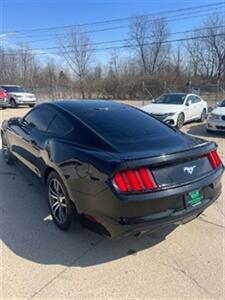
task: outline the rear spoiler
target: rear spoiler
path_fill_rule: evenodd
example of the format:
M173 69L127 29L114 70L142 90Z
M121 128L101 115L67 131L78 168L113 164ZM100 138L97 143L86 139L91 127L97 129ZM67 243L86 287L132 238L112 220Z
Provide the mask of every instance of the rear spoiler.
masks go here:
M175 161L180 161L192 159L198 157L200 157L217 148L217 144L214 142L205 142L207 143L200 144L190 149L186 149L183 151L176 152L174 153L164 154L160 156L149 157L138 159L124 160L124 161L121 165L121 170L123 169L132 168L130 169L137 168L142 166L146 166L163 165L168 163L172 163Z

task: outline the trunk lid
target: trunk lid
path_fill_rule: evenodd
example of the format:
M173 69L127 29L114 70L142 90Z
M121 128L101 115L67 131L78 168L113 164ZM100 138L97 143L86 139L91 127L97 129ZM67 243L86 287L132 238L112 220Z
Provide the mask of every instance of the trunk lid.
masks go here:
M191 183L201 179L208 176L215 171L212 167L208 158L207 153L218 148L214 142L200 142L198 139L198 143L189 144L188 147L182 149L174 147L172 148L178 150L174 152L167 152L159 151L158 155L153 151L149 151L149 155L145 157L138 155L132 157L123 157L123 162L120 166L120 170L134 169L138 169L142 167L149 169L156 183L158 191L160 189L171 188ZM122 158L120 154L120 159Z
M202 158L197 158L183 162L175 162L171 164L167 164L163 166L160 166L152 168L151 169L152 174L154 177L158 186L162 188L170 187L178 185L182 185L187 184L205 177L209 175L213 170L209 161L207 157L200 157Z

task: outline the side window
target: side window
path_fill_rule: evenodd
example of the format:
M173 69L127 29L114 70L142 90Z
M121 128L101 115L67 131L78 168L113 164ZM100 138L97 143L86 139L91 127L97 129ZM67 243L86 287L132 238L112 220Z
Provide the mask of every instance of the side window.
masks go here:
M71 124L65 119L64 118L59 116L60 115L56 115L55 117L48 128L48 133L50 133L60 135L65 135L69 133L72 129L73 128Z
M26 116L25 117L23 121L27 124L41 131L46 131L50 123L53 119L55 115L54 112L53 112L45 107L40 107L33 110Z
M195 98L195 103L197 103L201 102L201 99L197 96L193 97Z
M65 136L69 133L71 133L71 138L78 144L88 147L101 149L106 147L105 143L91 130L85 125L80 121L75 118L70 123L63 117L59 115L58 114L54 120L53 120L48 129L48 133L53 134L64 137Z

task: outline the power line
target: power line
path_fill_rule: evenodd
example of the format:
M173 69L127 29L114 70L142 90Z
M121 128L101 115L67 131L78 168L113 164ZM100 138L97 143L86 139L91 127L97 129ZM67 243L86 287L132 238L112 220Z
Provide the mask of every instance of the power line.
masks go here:
M185 16L177 18L171 19L167 19L165 18L164 20L169 22L173 22L181 20L183 21L184 20L196 18L209 16L213 14L211 13L215 13L215 11L207 14L195 15L193 15L189 13L189 15L185 17ZM62 34L57 33L59 34L53 34L45 35L45 38L36 40L37 39L31 40L26 40L26 42L31 43L46 41L49 41L51 36L53 39L63 37L65 36L65 33L60 33ZM96 30L85 31L84 33L94 33L108 31L112 31L114 30L127 28L130 25L125 25L127 26L119 26L104 28ZM160 19L153 19L155 20L151 20L151 21L149 24L153 23L159 20ZM15 37L18 39L25 38L23 37ZM31 36L26 36L29 37L33 37ZM36 37L38 37L37 35Z
M30 29L16 30L8 32L1 32L0 34L4 34L15 33L17 34L25 32L33 32L46 31L62 29L77 27L93 26L98 25L106 24L116 22L127 21L132 19L136 17L126 17L124 18L110 19L102 21L94 22L79 24L68 25L64 26L46 27L40 28L42 27ZM203 8L209 8L221 6L225 4L223 0L222 2L218 2L205 5L195 6L180 9L164 11L161 12L148 14L140 15L140 17L147 17L156 15L160 15L161 16L165 14L170 14L176 12L188 11L192 10L191 11Z
M168 44L176 42L180 42L192 40L204 39L212 37L216 37L223 36L225 37L225 33L220 33L222 34L209 35L197 36L193 37L189 37L177 39L162 41L161 44ZM134 48L139 46L137 45L122 45L124 46L119 46L102 48L98 48L94 50L95 51L101 51L118 49ZM54 52L47 52L37 53L33 53L33 55L41 56L46 55L60 55L68 53L74 53L73 49L68 51ZM143 46L147 46L159 44L157 42L153 42L151 43L144 43ZM17 55L17 53L12 53L4 53L4 55ZM89 51L93 51L91 48Z
M192 33L199 32L204 30L215 29L220 29L224 28L225 30L225 23L222 25L220 25L212 27L203 27L196 29L181 31L174 32L170 33L170 35L174 35ZM80 46L94 46L106 44L118 43L122 43L131 41L131 42L136 39L128 38L126 39L120 39L118 40L104 41L99 42L84 44ZM56 47L51 47L39 48L31 49L31 51L39 51L52 50L56 50L61 48L58 46L54 46ZM155 36L153 35L149 36L145 36L146 39L149 39ZM64 47L69 48L73 48L73 46L71 45L67 45Z

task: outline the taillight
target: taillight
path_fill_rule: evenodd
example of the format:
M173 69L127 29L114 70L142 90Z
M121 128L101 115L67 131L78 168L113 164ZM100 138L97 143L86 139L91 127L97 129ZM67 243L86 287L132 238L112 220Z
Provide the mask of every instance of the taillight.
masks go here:
M2 100L6 99L6 95L7 96L5 92L4 91L0 91L0 100Z
M213 169L217 169L221 164L222 163L220 158L216 150L212 150L214 151L209 152L207 155L209 161Z
M116 173L113 178L113 184L115 188L119 191L124 193L127 192L133 192L131 191L140 192L145 191L152 190L156 188L156 185L152 175L149 169L145 168L140 168L138 169L130 170L119 172Z

